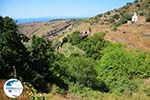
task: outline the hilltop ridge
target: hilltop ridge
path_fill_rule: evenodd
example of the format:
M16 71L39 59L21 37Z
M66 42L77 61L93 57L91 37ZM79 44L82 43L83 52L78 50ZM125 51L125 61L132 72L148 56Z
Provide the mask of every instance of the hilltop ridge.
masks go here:
M124 44L128 47L145 50L150 50L149 44L150 24L149 25L150 19L150 1L148 0L135 0L134 2L130 3L128 3L124 6L118 9L114 9L105 13L96 15L96 16L89 18L78 20L56 20L48 22L37 22L25 24L20 24L19 26L19 30L23 33L30 37L34 35L36 35L40 37L44 37L48 39L52 39L55 37L59 39L61 41L66 35L71 33L75 31L79 31L82 33L81 34L86 31L90 28L92 30L90 34L87 34L90 36L98 32L102 32L106 33L105 39L110 41L119 42ZM127 23L132 20L131 19L134 12L138 12L138 20L135 24Z

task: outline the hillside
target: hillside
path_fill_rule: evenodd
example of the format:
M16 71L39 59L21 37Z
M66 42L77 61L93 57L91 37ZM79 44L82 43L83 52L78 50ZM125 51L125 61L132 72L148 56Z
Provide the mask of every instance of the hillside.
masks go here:
M150 14L150 1L148 0L136 0L132 3L128 3L124 6L118 9L110 10L112 11L107 11L107 12L102 14L98 14L98 15L88 19L87 21L90 21L92 23L104 24L111 25L119 22L122 18L123 17L127 17L127 19L127 20L132 18L128 18L129 17L131 17L135 11L136 12L137 12L139 16L144 16L147 20L148 21ZM124 24L126 22L126 18L125 20Z
M93 33L102 32L106 33L106 40L118 42L120 42L126 45L130 48L140 49L148 51L150 50L149 42L150 26L149 22L150 10L150 1L148 0L137 0L132 3L128 3L124 6L118 9L115 9L102 14L98 14L97 16L86 19L84 19L80 21L60 20L53 21L47 22L42 22L36 23L36 22L25 24L23 24L19 25L19 30L23 33L30 37L33 35L35 35L46 38L51 39L54 37L60 38L59 39L60 41L69 33L76 31L81 31L79 32L84 33L86 30L87 32L90 27L92 31L90 34L87 35L92 35ZM131 18L134 12L137 12L139 17L137 23L133 25L132 24L128 24L128 21L131 21Z
M52 20L48 22L35 22L23 24L19 24L19 31L24 34L28 36L28 37L32 37L34 35L41 37L45 37L50 38L59 34L65 33L66 31L71 29L72 27L73 22L70 20L65 20L61 19L63 20L59 19L61 20L57 19L59 20Z
M149 0L136 0L135 2L129 3L123 7L101 14L91 18L76 20L61 19L57 20L52 20L48 22L35 22L17 25L13 19L9 17L4 17L0 16L0 87L0 100L5 100L10 99L5 94L3 90L3 85L7 79L16 78L20 80L23 84L24 89L22 95L16 99L19 100L150 100L150 22L149 18L150 6ZM138 18L137 22L132 23L131 18L134 12L138 12Z
M85 31L86 30L90 27L92 31L89 35L91 35L97 32L102 32L106 33L105 39L110 41L117 42L121 43L127 46L128 48L137 49L148 51L150 51L150 20L149 22L150 16L150 1L148 0L136 0L136 1L132 3L128 3L124 6L118 9L115 9L111 11L105 12L107 13L100 14L94 17L88 19L84 19L78 26L73 29L73 31L77 30L81 32ZM138 20L137 22L132 24L131 21L132 15L133 17L134 12L137 12L138 14Z

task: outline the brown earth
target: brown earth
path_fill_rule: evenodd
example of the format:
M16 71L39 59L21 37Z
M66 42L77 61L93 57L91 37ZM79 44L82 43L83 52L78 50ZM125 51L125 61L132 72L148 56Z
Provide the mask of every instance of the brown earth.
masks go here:
M19 31L24 34L28 36L28 37L32 37L34 35L41 37L49 37L54 36L58 34L64 33L68 30L71 29L73 23L69 20L51 20L53 21L45 22L35 22L23 24L19 24L18 27L19 25Z

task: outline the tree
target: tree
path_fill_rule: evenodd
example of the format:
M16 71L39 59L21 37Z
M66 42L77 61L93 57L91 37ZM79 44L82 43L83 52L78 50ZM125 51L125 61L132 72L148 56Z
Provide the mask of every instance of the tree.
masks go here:
M0 40L0 70L1 78L9 78L16 77L21 78L21 76L23 71L22 71L26 64L25 65L25 61L28 59L28 53L25 47L22 42L23 40L23 35L18 33L17 30L17 26L13 20L14 19L12 19L8 17L0 17L0 29L1 27Z
M30 68L28 70L30 71L28 71L30 75L30 78L27 79L27 81L31 82L35 87L38 91L46 92L50 92L49 91L46 86L47 83L54 83L61 88L67 90L68 88L67 84L64 81L61 76L62 76L63 70L64 72L63 68L61 68L56 64L58 59L60 59L61 55L60 57L59 55L54 53L54 50L53 50L50 42L42 38L41 38L34 36L33 36L32 40L32 44L29 51L30 51ZM25 75L28 76L29 76L29 75Z
M45 84L50 80L46 80L46 78L50 76L49 65L51 65L52 62L53 64L54 59L54 55L52 49L47 45L49 45L47 41L46 42L43 38L39 38L35 36L33 36L32 41L31 47L29 48L30 56L28 64L29 63L28 73L26 73L25 77L24 75L25 80L30 82L40 91L44 91L45 87L46 89ZM30 74L30 79L29 77Z
M62 88L64 87L62 86L63 84L66 89L67 87L68 86L65 87L66 84L54 73L58 73L61 71L57 71L57 67L53 65L54 62L57 57L54 53L53 48L52 50L50 42L47 41L42 38L39 38L35 36L33 36L31 46L28 47L28 48L22 43L29 40L28 39L25 35L21 34L19 34L17 30L17 26L13 20L14 19L12 19L8 17L2 18L4 17L0 17L0 32L1 30L0 37L0 78L5 78L3 79L12 78L17 78L23 81L33 84L38 91L46 92L48 91L46 85L49 82L55 83Z
M2 33L4 29L4 25L3 18L4 17L0 16L0 33Z

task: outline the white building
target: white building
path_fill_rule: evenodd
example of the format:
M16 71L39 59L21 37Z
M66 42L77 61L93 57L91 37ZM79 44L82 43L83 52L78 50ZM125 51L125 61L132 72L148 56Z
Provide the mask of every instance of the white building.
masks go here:
M133 23L137 22L138 18L138 16L136 12L135 12L133 16L132 17L132 21Z

